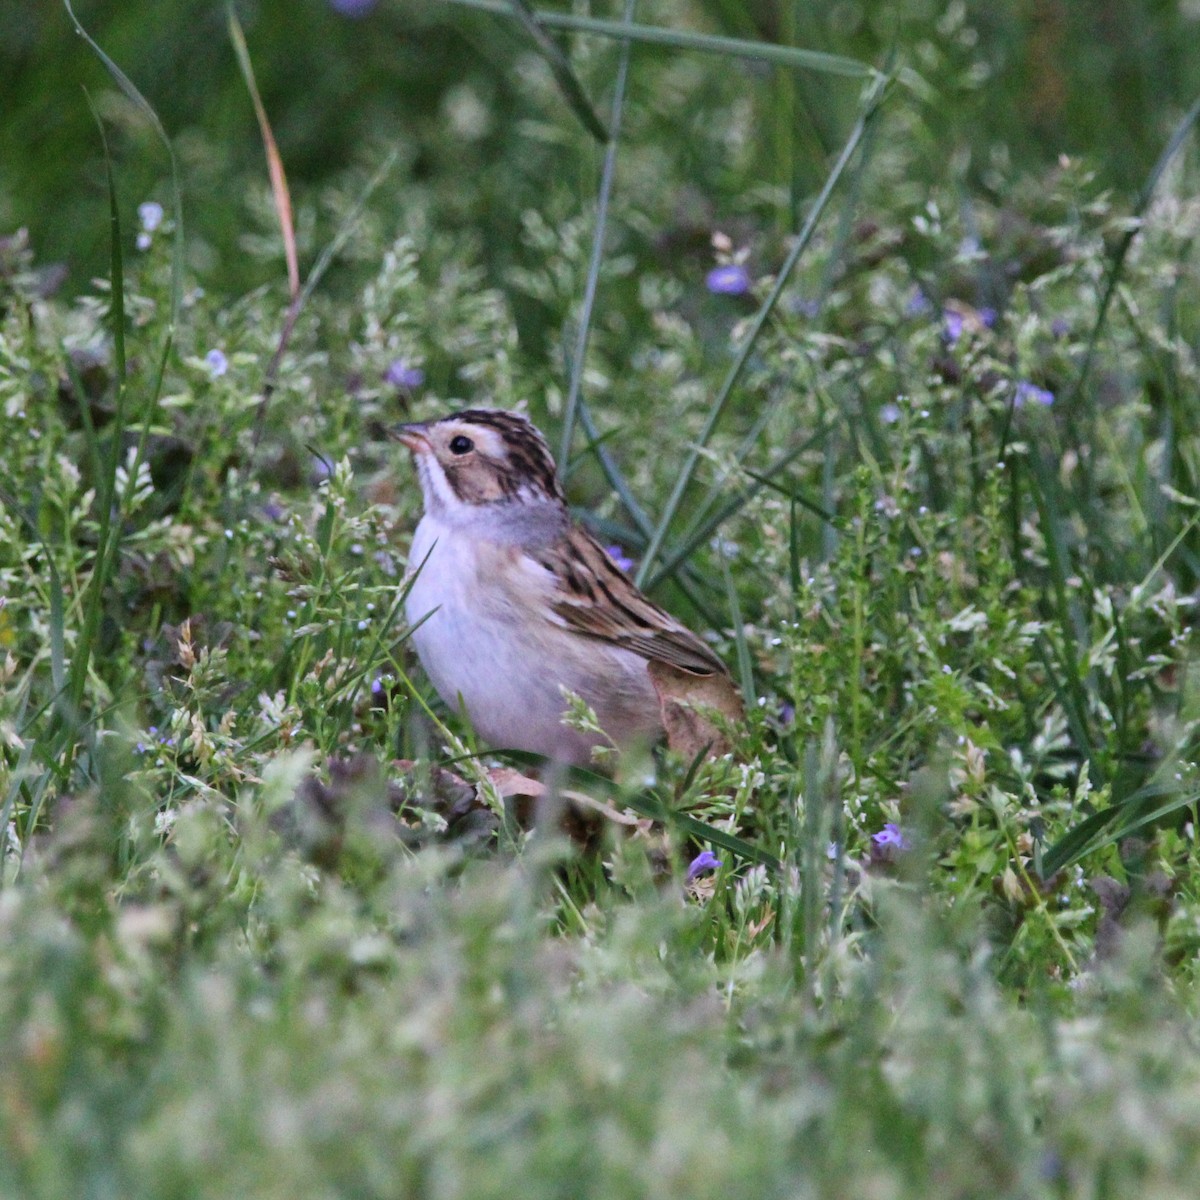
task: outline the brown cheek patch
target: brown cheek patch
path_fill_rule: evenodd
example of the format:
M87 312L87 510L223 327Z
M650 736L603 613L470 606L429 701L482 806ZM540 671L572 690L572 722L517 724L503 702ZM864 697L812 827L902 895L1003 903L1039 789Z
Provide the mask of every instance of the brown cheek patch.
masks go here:
M461 465L445 463L444 468L448 483L460 501L466 504L477 505L501 499L509 493L504 484L504 478L489 464L473 461Z

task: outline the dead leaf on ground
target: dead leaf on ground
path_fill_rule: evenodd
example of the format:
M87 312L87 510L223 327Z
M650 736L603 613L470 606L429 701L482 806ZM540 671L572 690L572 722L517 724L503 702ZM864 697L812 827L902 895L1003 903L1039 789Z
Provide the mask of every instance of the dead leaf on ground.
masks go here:
M548 790L545 784L512 768L500 767L488 769L488 777L502 797L528 797L536 800L545 796ZM638 829L651 827L652 822L627 811L621 812L605 802L584 793L569 789L560 789L557 795L577 806L601 814L613 822Z
M507 798L522 796L538 799L545 795L547 789L540 781L528 776L513 768L503 767L496 767L487 769L488 778L501 796Z

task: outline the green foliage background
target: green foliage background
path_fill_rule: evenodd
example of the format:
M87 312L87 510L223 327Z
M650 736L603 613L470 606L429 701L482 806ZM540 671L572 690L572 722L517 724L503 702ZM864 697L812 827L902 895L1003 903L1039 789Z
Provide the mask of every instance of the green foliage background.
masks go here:
M302 274L333 252L277 361L289 295L261 145L219 4L77 5L78 17L159 113L181 166L185 224L175 228L164 148L55 5L0 5L0 1024L0 1193L27 1196L1186 1196L1198 1168L1195 962L1200 933L1194 593L1200 575L1196 115L1195 4L779 4L646 0L638 21L814 49L898 72L758 335L750 329L861 110L864 80L675 49L635 47L603 255L591 266L602 158L526 37L508 20L447 3L380 3L359 20L312 1L237 6L294 195ZM559 445L574 371L584 406L563 468L580 517L638 560L653 595L711 636L741 678L752 711L732 757L695 766L668 754L575 782L614 812L590 850L515 821L460 717L437 702L408 651L397 601L419 498L385 426L468 401L526 408ZM603 38L561 37L582 87L607 120L620 51ZM746 268L746 294L713 294L704 279L716 263ZM597 289L585 366L573 362L583 296ZM706 844L722 861L714 874L686 880L687 862ZM181 295L171 292L175 236L185 249ZM150 199L167 210L152 229L137 206ZM654 532L678 485L678 519Z
M1011 171L1034 174L1064 153L1087 156L1104 181L1130 196L1140 185L1177 117L1200 89L1200 68L1190 50L1198 20L1189 5L1158 0L1103 0L1099 3L862 3L809 6L759 0L661 0L641 6L639 20L753 39L778 40L878 63L894 48L936 89L909 132L914 184L953 183L998 195ZM512 138L513 123L548 116L513 76L513 62L529 47L509 24L435 0L382 0L364 19L346 19L323 0L269 2L236 5L252 46L258 80L294 188L303 197L363 158L373 145L402 146L411 181L437 188L448 220L460 219L482 238L490 260L507 261L520 213L539 194L545 157L529 138ZM0 227L29 226L41 261L66 263L75 291L105 267L104 171L93 123L78 89L108 92L107 76L55 3L0 3ZM206 0L165 0L148 10L110 0L80 0L75 9L84 25L135 80L174 137L184 160L192 232L216 251L201 258L205 276L241 289L254 283L230 245L242 212L239 180L260 173L261 149L226 31L224 5ZM736 92L753 95L760 124L740 159L696 154L688 177L705 196L717 181L732 195L769 181L811 190L823 177L822 157L839 143L855 92L827 79L731 66ZM115 138L125 194L147 195L162 173L149 132L115 101ZM487 132L464 143L448 119L465 85L485 111ZM636 56L634 94L658 73L678 55L643 47ZM699 59L687 73L692 104L716 86L721 64ZM612 56L603 43L586 42L578 52ZM468 174L477 186L465 191L454 183Z

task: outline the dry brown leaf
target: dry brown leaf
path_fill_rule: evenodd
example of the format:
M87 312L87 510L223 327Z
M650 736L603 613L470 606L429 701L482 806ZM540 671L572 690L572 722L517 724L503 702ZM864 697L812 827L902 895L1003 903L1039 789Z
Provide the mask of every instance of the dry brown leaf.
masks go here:
M548 790L545 784L512 768L498 767L488 769L488 777L501 796L509 798L518 796L539 799L546 795ZM615 823L635 828L650 828L653 822L628 812L620 812L605 802L578 791L567 789L559 789L559 796L579 807L599 813Z
M750 922L747 926L747 932L751 941L756 940L761 933L769 927L775 916L774 910L768 904L760 920Z
M487 769L488 778L501 796L507 798L522 796L538 799L546 793L545 785L513 768L496 767Z
M621 812L605 802L582 793L567 789L561 793L567 799L577 805L597 812L614 822L645 833L653 827L653 821L648 818L641 817L628 810Z

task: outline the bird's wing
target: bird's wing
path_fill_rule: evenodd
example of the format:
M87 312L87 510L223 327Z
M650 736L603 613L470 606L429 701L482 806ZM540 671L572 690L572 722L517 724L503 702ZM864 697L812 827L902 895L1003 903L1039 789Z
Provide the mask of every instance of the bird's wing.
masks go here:
M549 601L554 615L575 632L622 647L650 661L662 662L694 675L728 675L724 662L696 635L647 598L617 566L595 539L579 526L573 526L551 545L528 552L553 577L554 585Z

